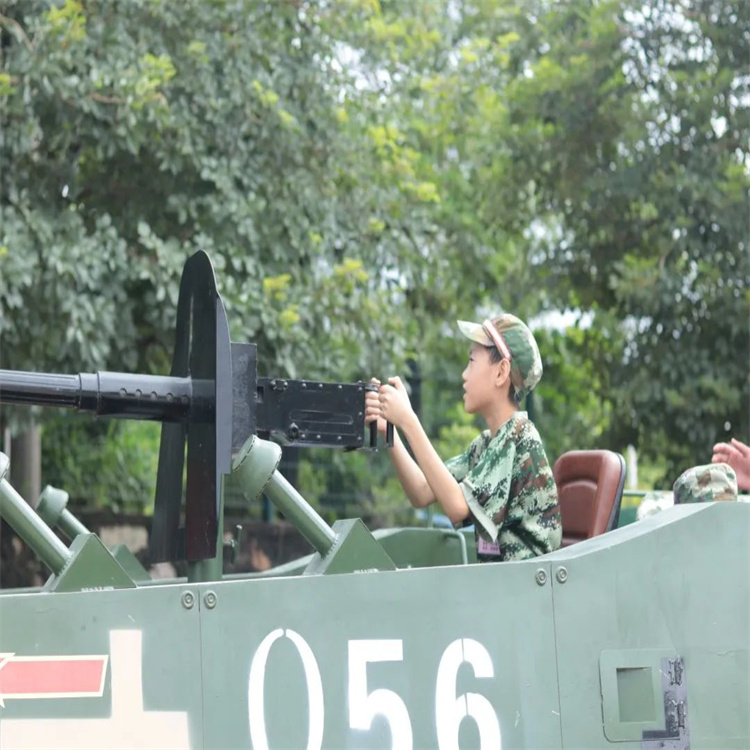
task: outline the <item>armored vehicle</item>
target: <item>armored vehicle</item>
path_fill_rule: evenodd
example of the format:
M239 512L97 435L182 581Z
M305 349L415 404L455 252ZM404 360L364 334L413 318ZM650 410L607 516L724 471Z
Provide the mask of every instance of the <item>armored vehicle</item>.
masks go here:
M451 529L395 529L371 533L358 518L327 524L279 473L280 442L358 449L368 442L362 418L365 385L258 378L254 346L230 342L225 312L208 258L201 253L188 259L181 283L172 371L164 377L102 372L72 376L0 371L0 401L84 409L102 417L157 420L163 424L150 552L155 560L187 560L188 577L164 582L151 580L125 550L110 551L66 510L64 494L48 493L35 511L7 481L8 459L0 453L0 513L51 570L44 588L0 594L0 747L4 750L27 748L395 748L499 748L737 749L750 747L749 630L750 504L718 503L682 506L529 561L475 565L474 537ZM223 483L231 473L251 504L264 492L313 545L314 555L259 575L222 575ZM52 531L57 524L70 545Z

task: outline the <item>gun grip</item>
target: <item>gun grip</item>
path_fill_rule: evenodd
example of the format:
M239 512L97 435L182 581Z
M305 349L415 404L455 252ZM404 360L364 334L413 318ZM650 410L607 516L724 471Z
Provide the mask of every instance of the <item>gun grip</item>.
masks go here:
M386 430L386 446L390 448L394 446L394 427L392 423L388 422Z

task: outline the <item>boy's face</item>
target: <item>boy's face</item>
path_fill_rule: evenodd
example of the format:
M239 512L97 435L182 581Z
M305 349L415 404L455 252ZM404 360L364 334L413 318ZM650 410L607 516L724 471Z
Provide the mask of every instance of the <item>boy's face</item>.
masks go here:
M507 372L508 368L507 361L503 361L493 364L490 359L489 349L481 345L475 343L471 348L469 355L469 362L462 374L464 394L463 398L465 410L469 413L483 415L491 405L496 404L498 398L502 397L503 391L502 385L508 381Z

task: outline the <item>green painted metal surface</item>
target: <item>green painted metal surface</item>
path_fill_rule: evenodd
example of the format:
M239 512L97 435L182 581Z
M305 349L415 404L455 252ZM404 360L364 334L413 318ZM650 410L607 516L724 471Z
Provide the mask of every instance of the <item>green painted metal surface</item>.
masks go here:
M458 532L448 529L402 528L376 530L373 535L383 547L398 567L431 567L437 565L455 565L477 562L475 537L473 531L462 530Z
M180 587L66 594L23 594L3 597L0 612L2 655L0 659L0 688L4 704L0 708L0 746L5 750L16 748L141 748L200 747L203 733L203 713L201 679L200 611L196 603L190 610L180 602L185 590Z
M480 732L472 719L459 720L464 705L457 696L474 692L470 710L479 716L487 748L498 735L504 747L559 747L560 733L556 679L551 590L535 583L537 564L412 570L324 577L225 582L211 587L216 597L215 609L203 612L204 693L207 705L222 695L223 711L206 713L206 746L301 747L340 747L437 747L439 732L445 746L476 746ZM501 600L514 601L537 626L529 629L525 619L497 612ZM248 620L236 616L236 612L248 612ZM466 572L474 580L467 586Z
M674 747L707 750L750 747L747 707L750 703L748 593L750 586L750 505L719 503L676 507L644 521L530 562L467 566L453 565L362 573L253 578L70 594L30 593L0 597L0 653L14 655L0 664L0 691L5 693L0 715L0 746L4 749L31 747L354 748L616 748L627 750ZM14 697L8 686L32 657L66 657L107 656L103 681L95 695ZM682 725L673 739L649 739L668 730L668 678L679 658Z
M36 510L39 515L46 524L54 529L57 525L70 540L81 534L89 533L89 531L66 507L69 500L69 494L63 490L47 485L41 494Z
M666 655L678 654L684 659L690 748L750 748L750 701L748 652L750 637L750 507L743 503L714 503L700 505L678 506L640 522L546 557L555 572L565 567L567 578L564 585L553 579L564 747L602 748L602 701L600 683L600 657L604 651L621 650L624 667L638 665L627 663L627 653L656 648ZM616 744L623 749L641 747L640 742ZM663 711L657 718L664 727Z
M333 529L334 540L326 555L315 554L304 571L304 575L314 575L370 572L396 569L395 565L383 548L372 536L368 529L360 519L349 519L335 522Z
M99 591L113 589L125 589L135 587L135 582L95 534L83 534L76 537L70 547L70 555L63 568L59 573L50 577L45 585L45 591L62 593L82 591Z

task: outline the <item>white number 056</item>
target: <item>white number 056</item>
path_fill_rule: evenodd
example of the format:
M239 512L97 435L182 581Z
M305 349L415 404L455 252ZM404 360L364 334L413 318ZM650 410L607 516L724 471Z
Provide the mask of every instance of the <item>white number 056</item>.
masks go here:
M493 678L494 674L491 658L485 647L474 639L458 639L450 643L441 657L436 680L435 707L437 742L440 750L458 750L459 728L463 719L470 717L477 724L482 750L501 750L501 734L496 712L487 698L477 693L456 694L456 679L460 665L466 663L471 666L476 678ZM374 662L403 662L403 642L399 639L353 640L348 642L348 704L350 729L369 731L375 716L383 716L389 724L393 749L409 750L413 749L413 736L408 710L403 700L394 691L382 688L367 692L367 664ZM309 716L307 750L320 750L322 746L324 722L324 702L321 675L315 656L304 638L292 630L275 629L263 640L254 655L250 670L248 696L250 734L253 750L269 750L265 721L264 696L266 666L273 642L285 636L293 643L301 657L307 685Z

